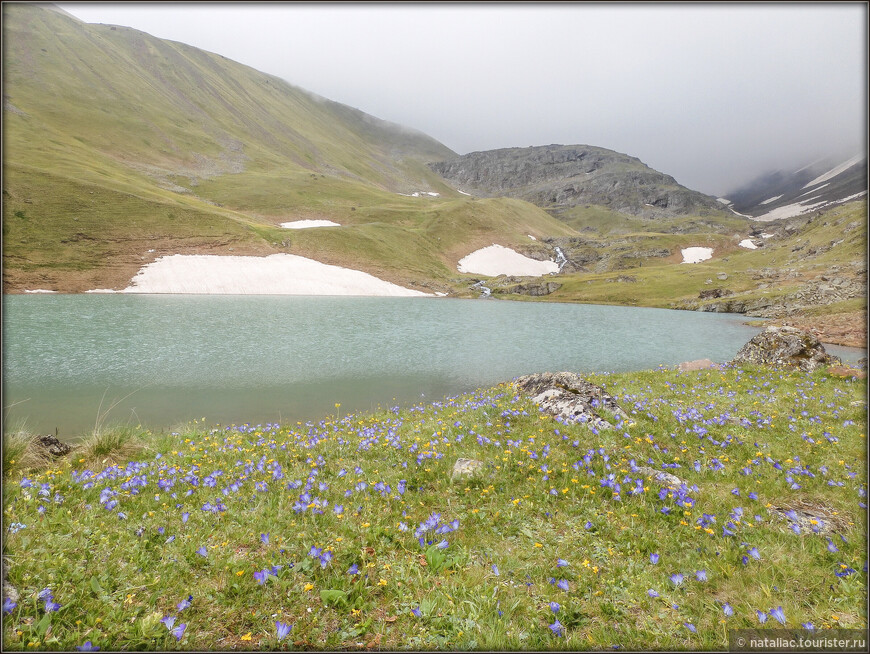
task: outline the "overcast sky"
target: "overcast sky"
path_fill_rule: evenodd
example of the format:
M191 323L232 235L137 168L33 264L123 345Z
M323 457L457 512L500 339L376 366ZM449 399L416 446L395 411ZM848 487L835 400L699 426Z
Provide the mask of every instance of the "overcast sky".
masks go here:
M847 157L865 149L867 117L867 7L866 3L774 4L389 4L199 3L59 4L84 22L123 25L220 54L328 98L351 105L377 117L421 130L460 154L496 148L552 144L590 144L629 154L696 190L720 196L767 170L790 167L830 153Z

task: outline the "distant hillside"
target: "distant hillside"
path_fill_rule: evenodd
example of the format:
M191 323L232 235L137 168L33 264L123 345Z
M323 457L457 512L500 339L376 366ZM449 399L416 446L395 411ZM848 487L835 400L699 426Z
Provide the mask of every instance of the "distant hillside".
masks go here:
M485 197L503 195L524 199L544 208L559 217L574 207L594 206L638 218L651 219L681 216L701 216L722 215L722 208L714 198L681 186L670 176L649 168L637 158L602 148L583 145L550 145L537 147L500 149L473 153L433 163L429 166L462 191Z
M46 5L3 3L4 133L3 192L4 292L35 288L73 292L96 288L123 288L142 265L169 253L269 254L283 251L359 269L402 284L428 283L451 276L467 245L528 241L528 235L568 235L572 230L526 202L466 199L425 165L456 154L424 133L383 121L351 107L327 100L219 55L122 27L86 24ZM284 230L279 224L299 219L329 219L342 224L342 230Z
M793 171L772 171L733 191L719 201L734 211L764 221L792 217L816 211L860 198L867 193L867 158L863 153L846 159L829 157L802 166Z

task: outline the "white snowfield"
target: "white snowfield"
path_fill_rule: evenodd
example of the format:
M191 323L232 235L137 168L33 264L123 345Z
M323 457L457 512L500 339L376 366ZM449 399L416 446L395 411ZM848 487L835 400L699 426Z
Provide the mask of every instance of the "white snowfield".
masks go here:
M423 297L432 295L390 283L363 272L325 264L299 256L281 253L265 256L173 255L162 257L143 267L122 293L183 294L294 295L377 296L404 296ZM97 289L89 292L112 292L102 289Z
M762 215L755 218L755 220L768 222L777 219L793 217L838 204L844 203L861 197L867 194L866 190L850 196L831 201L812 202L820 198L817 197L811 198L795 203L776 208Z
M807 183L803 188L807 188L814 186L830 179L849 169L851 167L858 163L865 157L860 153L845 162Z
M781 195L777 195L759 203L762 205L765 205L773 202L781 198L783 196Z
M26 290L23 292L28 293L56 293L56 291L52 290L39 289L36 289L32 290Z
M698 263L712 258L713 248L709 247L689 247L681 250L683 261L680 263Z
M500 275L525 276L539 276L559 272L559 265L552 261L540 261L524 256L513 250L499 245L494 244L476 251L459 260L457 268L460 273L471 273L494 277Z
M738 245L741 247L749 249L757 249L757 246L753 243L751 239L742 239Z
M298 221L285 222L280 224L281 228L294 229L300 229L320 227L340 227L341 225L332 221L326 220L296 220Z

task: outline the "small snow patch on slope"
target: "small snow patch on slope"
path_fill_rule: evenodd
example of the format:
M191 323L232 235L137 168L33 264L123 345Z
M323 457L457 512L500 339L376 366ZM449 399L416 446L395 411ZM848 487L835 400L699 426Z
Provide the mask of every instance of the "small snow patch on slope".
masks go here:
M681 250L683 258L682 263L698 263L712 258L713 248L709 247L689 247Z
M558 272L559 266L553 261L540 261L526 257L509 248L494 244L471 253L459 261L457 268L459 272L479 274L487 276L509 275L522 276L541 276L546 274Z
M761 205L765 205L773 202L783 197L782 195L778 195L770 198L760 203Z
M738 245L741 247L749 249L757 249L757 246L753 243L751 239L743 239Z
M327 220L296 220L298 221L285 222L280 224L281 228L294 229L301 229L319 227L327 227L340 226L340 224Z

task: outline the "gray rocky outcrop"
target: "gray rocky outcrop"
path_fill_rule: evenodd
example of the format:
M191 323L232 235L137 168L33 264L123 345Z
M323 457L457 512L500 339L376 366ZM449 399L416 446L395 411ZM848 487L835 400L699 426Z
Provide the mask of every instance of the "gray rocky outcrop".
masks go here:
M503 196L520 198L549 210L561 210L576 206L602 206L620 212L645 218L668 217L678 215L702 216L722 213L722 207L714 198L679 185L674 178L650 168L634 157L602 148L585 145L549 145L527 148L508 148L471 153L450 159L429 164L430 168L457 187L478 196Z
M548 295L559 289L562 285L556 282L549 281L545 282L534 282L519 284L504 289L507 293L522 294L532 296L543 296Z
M792 367L809 372L833 363L841 363L838 358L827 354L822 344L811 334L793 327L785 327L771 326L754 337L741 348L731 363L746 363Z
M541 410L553 416L572 421L586 423L598 429L614 427L611 423L600 415L601 410L606 410L621 420L627 420L628 416L611 396L600 387L571 372L559 372L555 373L537 373L520 377L513 381L518 390L532 397L532 401L539 406Z
M54 458L59 458L67 455L71 452L72 448L71 446L61 441L54 436L47 435L45 436L40 436L36 439L36 443L48 454Z

